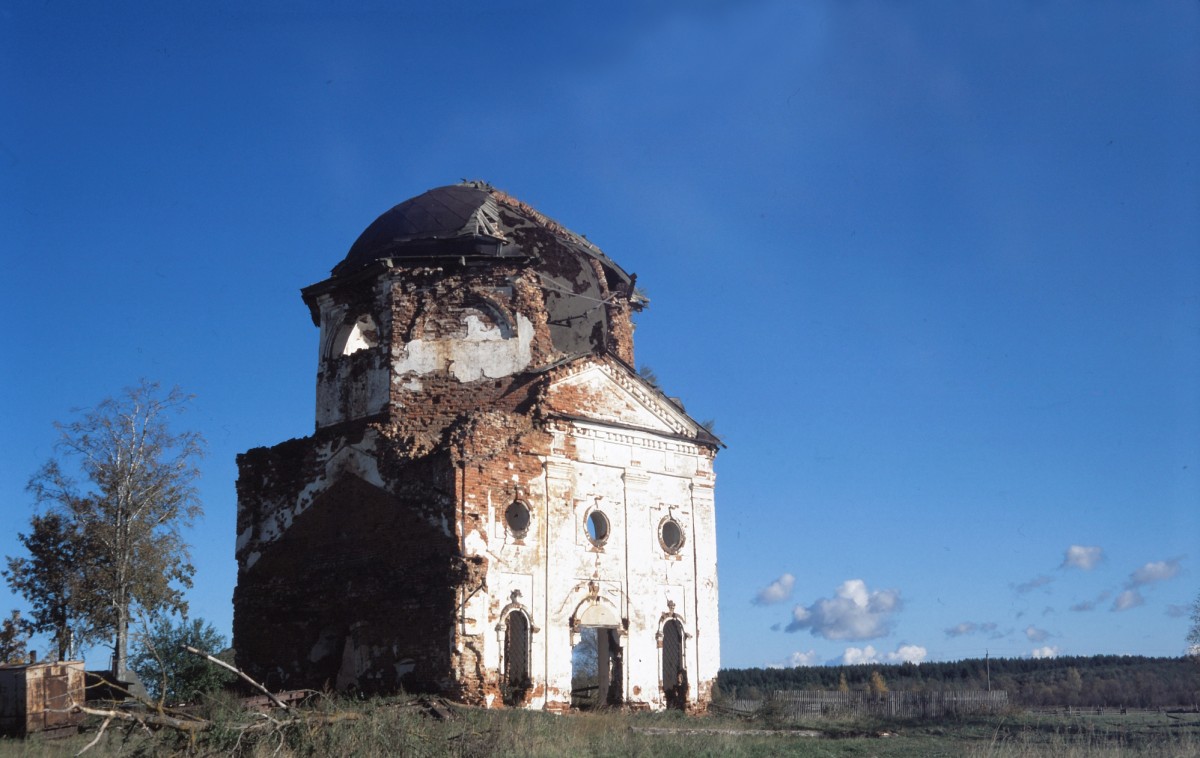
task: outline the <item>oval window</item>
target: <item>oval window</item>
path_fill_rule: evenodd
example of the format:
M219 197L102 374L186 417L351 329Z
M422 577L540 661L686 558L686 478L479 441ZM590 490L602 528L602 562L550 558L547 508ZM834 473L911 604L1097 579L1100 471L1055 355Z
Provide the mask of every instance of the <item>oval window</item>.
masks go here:
M684 544L684 534L681 525L672 518L666 518L660 526L660 540L663 548L669 553L677 553Z
M589 514L586 524L586 528L589 540L594 544L598 546L603 544L608 538L610 529L607 517L601 511L595 510Z
M507 508L505 512L505 521L510 531L517 537L522 537L527 531L529 527L531 519L531 513L528 507L522 502L518 501L514 501Z

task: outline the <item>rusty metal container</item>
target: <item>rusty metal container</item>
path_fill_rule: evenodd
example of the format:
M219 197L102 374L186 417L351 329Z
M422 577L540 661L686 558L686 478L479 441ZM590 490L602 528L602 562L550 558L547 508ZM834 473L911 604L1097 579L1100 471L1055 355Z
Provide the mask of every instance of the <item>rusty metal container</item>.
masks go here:
M83 661L0 665L0 735L22 737L38 734L48 734L76 727L82 719L82 713L71 713L71 706L85 702L85 670Z

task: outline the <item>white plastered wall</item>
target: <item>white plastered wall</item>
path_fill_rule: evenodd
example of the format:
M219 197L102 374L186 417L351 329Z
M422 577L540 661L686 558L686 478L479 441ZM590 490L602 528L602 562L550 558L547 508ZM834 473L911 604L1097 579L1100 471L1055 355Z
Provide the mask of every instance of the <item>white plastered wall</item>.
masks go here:
M528 533L520 541L508 532L503 514L510 495L490 492L487 545L475 547L489 557L488 603L472 604L467 613L487 611L487 619L477 619L471 626L485 629L484 662L489 669L500 671L503 646L503 609L518 606L528 613L537 631L531 634L530 672L535 694L529 707L570 701L572 642L571 617L584 612L598 619L620 619L624 652L623 700L661 709L666 706L661 680L661 656L657 636L667 613L683 624L690 702L697 702L701 683L714 679L720 666L711 452L696 445L666 436L577 422L567 427L556 450L575 448L575 461L559 454L546 457L541 481L517 482L534 515ZM659 525L668 515L683 527L685 542L674 556L664 549L659 538ZM610 524L610 535L601 547L593 546L584 527L589 513L599 507Z

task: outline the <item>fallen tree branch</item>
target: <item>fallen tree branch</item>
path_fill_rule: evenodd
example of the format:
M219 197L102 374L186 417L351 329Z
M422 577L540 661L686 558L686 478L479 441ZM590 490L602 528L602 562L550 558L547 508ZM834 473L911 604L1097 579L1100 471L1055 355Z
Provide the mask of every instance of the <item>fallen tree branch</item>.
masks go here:
M81 749L75 754L76 757L81 755L96 745L102 737L110 723L113 721L112 717L108 717L101 725L94 739Z
M105 686L112 692L123 694L127 699L131 699L142 706L162 716L170 717L168 712L175 710L165 706L165 686L162 695L156 702L146 698L115 682L109 680L103 676L97 675L100 684L88 686ZM149 731L145 721L139 721L143 729ZM196 718L184 713L191 718Z
M248 731L259 730L269 727L274 730L289 726L303 725L308 726L319 726L333 724L346 721L357 721L363 718L362 714L354 712L340 711L329 714L310 714L288 718L280 720L271 718L264 714L257 714L263 721L237 727Z
M131 693L120 685L107 683L113 689L136 699L145 709L130 710L111 708L97 708L74 704L67 710L103 718L103 722L94 738L75 755L81 755L99 743L112 721L125 721L127 730L140 728L150 734L152 727L165 727L186 735L192 749L196 745L198 736L216 726L214 721L189 714L183 711L167 708L162 701L152 703ZM287 713L280 719L264 713L257 714L250 723L231 724L226 725L238 733L236 747L240 747L246 734L250 732L264 733L279 740L277 751L286 743L285 731L288 727L299 726L310 728L363 719L363 714L351 711L341 711L325 714L307 712L290 707L280 696L272 692L235 667L193 647L181 645L182 650L204 658L210 662L232 671L265 695L269 702Z
M232 672L263 693L278 707L285 710L290 710L290 707L267 688L250 677L238 668L194 647L185 644L180 646L185 651L204 658L211 663L222 667Z
M193 734L206 730L212 726L212 722L202 719L187 720L166 715L162 713L147 712L142 714L117 710L91 708L86 706L77 705L73 707L84 714L104 717L109 720L115 719L137 724L169 727L186 733Z

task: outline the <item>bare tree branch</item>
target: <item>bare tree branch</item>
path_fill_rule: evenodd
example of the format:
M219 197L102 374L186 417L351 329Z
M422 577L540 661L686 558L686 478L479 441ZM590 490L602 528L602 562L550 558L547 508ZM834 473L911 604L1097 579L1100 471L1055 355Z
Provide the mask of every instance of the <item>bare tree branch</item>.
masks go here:
M181 648L188 652L202 657L214 664L230 670L257 689L265 694L276 706L285 710L290 710L289 706L264 686L250 677L238 668L200 650L184 644Z
M145 713L107 709L98 709L80 705L75 705L74 709L85 714L104 717L144 725L164 726L188 733L195 733L203 731L211 727L212 723L206 720L198 719L189 720L155 712Z
M94 739L77 752L74 756L79 756L86 752L97 744L103 736L107 728L114 718L108 716L101 725Z

